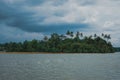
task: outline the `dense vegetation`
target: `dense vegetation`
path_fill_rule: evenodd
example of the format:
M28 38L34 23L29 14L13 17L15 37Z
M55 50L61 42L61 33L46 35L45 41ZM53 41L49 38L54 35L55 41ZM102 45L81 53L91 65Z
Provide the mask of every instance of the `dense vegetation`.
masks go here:
M120 47L116 47L114 48L116 52L120 52Z
M64 35L60 35L56 33L51 34L51 36L49 37L45 36L43 40L35 40L35 39L31 41L27 41L27 40L23 42L15 43L17 42L12 42L8 43L0 44L0 50L1 50L9 52L53 52L70 53L110 53L114 52L114 48L113 47L109 41L109 39L111 39L110 35L104 34L101 35L101 37L96 35L96 34L89 36L84 36L83 33L77 32L74 34L74 33L70 31L66 31L68 32Z

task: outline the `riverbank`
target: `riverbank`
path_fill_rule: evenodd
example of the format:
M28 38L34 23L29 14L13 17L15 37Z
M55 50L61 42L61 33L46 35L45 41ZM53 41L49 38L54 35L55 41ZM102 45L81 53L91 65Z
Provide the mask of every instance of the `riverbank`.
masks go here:
M46 52L0 52L0 54L4 54L2 53L7 54L66 54L64 53L60 52L62 53L58 53Z
M61 52L57 53L47 52L0 52L0 54L111 54L109 53L65 53Z

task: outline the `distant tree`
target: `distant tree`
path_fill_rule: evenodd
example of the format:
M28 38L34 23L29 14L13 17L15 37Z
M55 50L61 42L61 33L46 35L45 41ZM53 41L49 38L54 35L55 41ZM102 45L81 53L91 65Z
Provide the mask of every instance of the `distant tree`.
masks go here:
M106 39L108 43L109 38L110 40L111 38L110 33L109 35L105 34L104 37L104 39Z
M73 37L74 37L74 36L73 32L70 32L70 36Z
M69 35L72 33L68 30L66 34L66 35L70 36Z
M80 37L82 38L83 37L83 33L80 33Z
M79 38L80 34L79 30L78 32L77 30L76 37Z
M107 37L108 40L111 39L110 33Z
M73 32L68 30L66 34L67 35L71 37L71 38L75 36L74 35Z
M104 36L103 32L101 36L104 37Z
M48 37L46 35L44 38L44 41L48 41Z
M66 36L62 34L62 35L59 36L61 40L63 40L67 38Z
M94 38L98 37L96 36L98 35L94 34Z

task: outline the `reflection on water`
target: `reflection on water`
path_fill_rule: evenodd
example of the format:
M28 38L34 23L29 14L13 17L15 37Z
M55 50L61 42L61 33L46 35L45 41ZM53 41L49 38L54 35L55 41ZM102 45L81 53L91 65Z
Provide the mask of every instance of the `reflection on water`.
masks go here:
M119 62L120 60L120 53L116 53L114 54L0 54L0 80L119 80L120 78L120 66Z

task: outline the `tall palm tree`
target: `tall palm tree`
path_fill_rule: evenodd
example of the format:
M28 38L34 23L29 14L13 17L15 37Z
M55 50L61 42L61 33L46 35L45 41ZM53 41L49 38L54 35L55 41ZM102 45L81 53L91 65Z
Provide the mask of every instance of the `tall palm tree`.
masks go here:
M97 34L94 34L94 38L98 37L97 36Z
M104 35L104 33L102 33L102 38Z
M101 35L104 39L104 33L103 33Z
M79 38L80 33L81 32L77 31L76 36L77 37Z
M110 38L111 39L110 33L108 36L107 34L107 42Z
M66 34L67 35L71 37L71 38L75 36L74 35L73 32L68 30Z
M46 35L44 38L44 41L48 41L48 37Z
M72 33L68 30L66 33L66 35L70 35Z
M83 37L83 33L80 33L80 37L82 38Z
M70 33L71 38L75 36L74 35L72 31Z
M107 42L108 38L107 34L104 34L104 38Z

